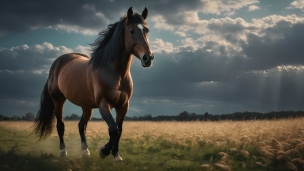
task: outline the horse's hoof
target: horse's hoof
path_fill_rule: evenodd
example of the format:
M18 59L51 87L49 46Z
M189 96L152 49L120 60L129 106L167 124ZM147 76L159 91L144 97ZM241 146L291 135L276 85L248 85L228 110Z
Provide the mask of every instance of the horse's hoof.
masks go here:
M99 154L102 159L103 159L109 155L110 154L105 154L102 152L105 147L103 147L99 150Z
M62 157L67 156L67 151L65 150L61 150L60 155Z
M82 157L90 157L90 152L87 148L86 150L83 150L82 153Z
M118 155L115 157L114 158L113 162L114 160L114 163L121 164L123 163L123 159Z

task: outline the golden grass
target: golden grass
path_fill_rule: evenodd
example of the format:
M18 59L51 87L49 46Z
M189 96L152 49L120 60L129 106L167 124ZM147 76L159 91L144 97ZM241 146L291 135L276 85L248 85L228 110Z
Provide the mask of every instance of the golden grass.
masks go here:
M202 121L186 122L178 122L174 121L166 122L134 122L130 121L124 122L121 141L128 139L135 139L144 142L150 143L157 142L160 138L161 140L180 147L188 147L199 148L203 142L216 147L224 147L223 154L229 153L223 156L221 162L215 163L214 167L221 167L228 169L230 168L224 164L229 158L228 154L232 154L237 151L244 158L252 158L256 159L257 157L247 151L248 147L254 148L259 156L266 160L274 160L286 163L286 167L292 168L297 164L304 164L304 117L295 119L252 121L232 121L206 122ZM108 130L105 122L99 122L93 121L88 123L87 132L87 140L104 137L104 142L98 142L96 146L101 147L108 139ZM15 130L23 130L32 131L33 122L0 122L0 127ZM78 135L78 122L74 121L65 122L65 137ZM265 164L260 161L256 160L256 166L261 166ZM79 137L75 143L75 146L81 146ZM51 137L56 138L58 133L54 130ZM207 167L208 163L203 163L202 167ZM56 143L52 145L59 146ZM245 164L241 167L246 167Z
M216 145L223 145L223 144L231 146L231 148L246 144L253 144L267 149L272 148L278 150L290 150L295 148L299 149L303 149L304 139L303 137L304 133L304 118L296 118L298 119L262 121L231 121L209 122L202 122L198 121L190 122L177 122L173 121L167 122L132 122L130 121L124 122L123 129L122 139L127 138L137 138L141 139L148 135L151 141L161 138L174 143L189 145L190 141L194 147L198 141L205 141L208 143ZM87 137L93 137L108 136L107 130L107 126L105 122L95 122L88 122L87 133L86 131ZM1 127L14 130L23 130L32 131L33 122L24 122L0 122ZM65 134L66 136L78 134L78 121L67 121L65 124ZM51 136L58 136L55 128Z

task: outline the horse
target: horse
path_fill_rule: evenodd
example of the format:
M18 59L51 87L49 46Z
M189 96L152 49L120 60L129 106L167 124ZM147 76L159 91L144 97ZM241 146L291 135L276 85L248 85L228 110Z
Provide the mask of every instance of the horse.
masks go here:
M100 158L104 158L111 153L114 158L114 162L121 162L123 161L118 152L119 142L122 132L122 127L124 119L129 107L129 101L131 97L133 89L133 84L130 69L133 55L139 59L143 67L148 67L152 66L154 56L150 48L148 37L149 29L146 20L148 16L148 10L146 6L141 15L133 11L131 6L125 15L118 21L113 24L108 25L106 29L100 32L99 36L91 46L92 50L91 57L78 53L73 53L65 54L57 58L52 64L49 73L48 78L41 95L40 106L35 120L33 132L41 139L47 138L52 132L55 120L57 120L57 131L59 138L60 156L66 156L67 154L64 139L64 133L65 129L63 117L63 105L67 99L76 105L81 107L83 112L78 125L81 142L82 157L90 156L85 134L88 121L91 119L92 113L94 108L98 108L103 119L108 126L109 140L99 151ZM110 111L115 107L116 115L115 121Z

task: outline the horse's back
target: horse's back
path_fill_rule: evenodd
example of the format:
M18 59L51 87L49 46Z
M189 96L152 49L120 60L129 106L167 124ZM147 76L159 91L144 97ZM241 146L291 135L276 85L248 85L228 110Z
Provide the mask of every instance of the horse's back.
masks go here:
M60 70L66 65L70 63L72 61L76 59L80 59L80 58L88 60L91 58L86 55L78 53L67 53L69 54L65 54L57 58L53 63L50 70L50 74L54 74L57 75Z
M87 107L94 107L95 103L92 96L87 95L92 93L87 83L87 78L88 80L87 73L89 66L89 57L83 54L75 53L71 53L67 54L61 56L56 59L52 65L49 75L49 89L60 92L69 100L73 103L80 106Z

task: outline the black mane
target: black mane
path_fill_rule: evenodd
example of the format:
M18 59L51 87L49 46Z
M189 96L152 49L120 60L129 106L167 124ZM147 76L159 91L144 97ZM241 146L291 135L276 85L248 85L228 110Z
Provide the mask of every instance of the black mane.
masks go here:
M124 15L126 16L121 17L120 21L116 22L113 24L108 25L107 29L103 30L99 33L99 37L96 39L94 43L90 44L91 46L92 51L91 58L89 62L93 67L93 70L102 66L108 66L117 58L121 56L123 51L121 50L125 48L124 41L124 22L128 16ZM142 16L137 13L133 13L135 14L130 18L126 24L127 25L134 23L138 23L145 24L145 22Z

